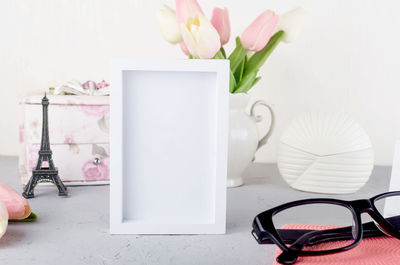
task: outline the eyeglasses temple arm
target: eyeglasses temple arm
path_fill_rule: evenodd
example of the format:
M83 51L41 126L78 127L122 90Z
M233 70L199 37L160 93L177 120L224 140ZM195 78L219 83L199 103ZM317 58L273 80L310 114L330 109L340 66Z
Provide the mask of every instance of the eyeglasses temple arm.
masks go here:
M325 230L293 229L276 229L280 237L285 244L292 244L305 235L308 235L309 237L313 237L312 243L315 244L321 242L317 240L329 241L344 240L352 238L351 227L344 227L340 228L337 228ZM363 223L363 236L364 238L380 236L385 236L384 232L381 232L374 222ZM396 227L400 229L400 216L396 216L385 219ZM274 242L269 238L262 238L260 244L274 244ZM319 235L321 235L320 240L315 237ZM338 235L343 234L340 236Z

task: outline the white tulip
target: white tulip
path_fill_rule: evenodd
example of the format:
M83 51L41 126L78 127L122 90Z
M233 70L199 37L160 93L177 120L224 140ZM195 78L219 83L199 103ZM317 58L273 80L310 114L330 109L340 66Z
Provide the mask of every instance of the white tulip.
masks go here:
M302 7L298 7L280 16L278 24L276 30L277 31L283 30L285 33L283 38L282 41L289 43L295 41L297 38L301 33L306 22L308 18L308 14Z
M181 32L180 31L180 27L177 19L176 12L165 4L163 4L162 8L156 10L156 16L160 32L165 40L173 44L180 43L182 40Z
M181 30L184 42L191 55L198 57L202 59L208 59L213 57L217 53L221 46L220 38L218 33L209 20L207 20L201 13L196 13L195 17L189 17L185 24L181 24Z
M8 211L5 205L1 200L0 202L0 239L5 233L7 228L8 222Z

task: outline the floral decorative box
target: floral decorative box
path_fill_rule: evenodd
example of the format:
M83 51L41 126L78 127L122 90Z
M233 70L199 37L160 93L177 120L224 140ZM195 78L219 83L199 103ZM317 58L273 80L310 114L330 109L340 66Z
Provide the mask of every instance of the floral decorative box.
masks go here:
M55 166L58 167L60 178L67 184L103 184L108 183L109 177L109 96L48 95L50 103L48 110L50 145L51 144ZM20 136L21 148L19 160L19 167L22 183L26 184L30 177L38 159L38 151L40 148L42 125L42 110L41 99L44 95L36 95L24 98L22 102L24 110L24 121L20 128Z

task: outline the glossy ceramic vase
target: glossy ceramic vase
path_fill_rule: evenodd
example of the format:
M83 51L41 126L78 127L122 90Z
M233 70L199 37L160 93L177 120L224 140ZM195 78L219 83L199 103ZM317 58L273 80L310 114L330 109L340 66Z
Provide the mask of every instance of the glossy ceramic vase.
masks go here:
M266 144L268 139L271 135L274 124L274 116L272 108L265 102L261 100L255 102L251 107L249 116L245 111L251 97L246 93L230 94L230 106L229 129L229 141L228 164L228 172L227 187L237 187L243 185L243 173L248 165L253 161L256 151L261 147ZM263 107L268 113L270 117L270 124L269 128L263 137L260 138L256 122L257 123L263 121L262 116L256 116L254 110L259 107Z

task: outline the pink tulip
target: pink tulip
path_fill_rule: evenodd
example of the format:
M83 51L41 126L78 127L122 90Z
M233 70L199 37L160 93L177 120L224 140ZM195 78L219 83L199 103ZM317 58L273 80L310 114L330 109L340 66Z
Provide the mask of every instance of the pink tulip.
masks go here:
M179 23L186 23L187 19L191 17L195 17L196 13L198 13L204 15L204 14L196 0L176 0L176 10L177 18Z
M230 24L228 10L227 8L222 9L220 8L215 8L212 15L211 22L212 24L218 32L220 37L221 45L222 45L226 44L229 40L230 36Z
M188 49L184 42L182 41L180 44L181 51L182 50L185 54L185 55L189 56L190 54L189 50Z
M30 215L31 211L28 201L24 198L12 188L4 184L0 183L0 201L2 201L5 205L8 211L9 220L10 219L24 219Z
M268 42L274 30L278 23L279 18L280 17L270 10L266 10L253 21L246 29L242 34L241 39L242 44L245 49L252 51L258 51L264 48Z

